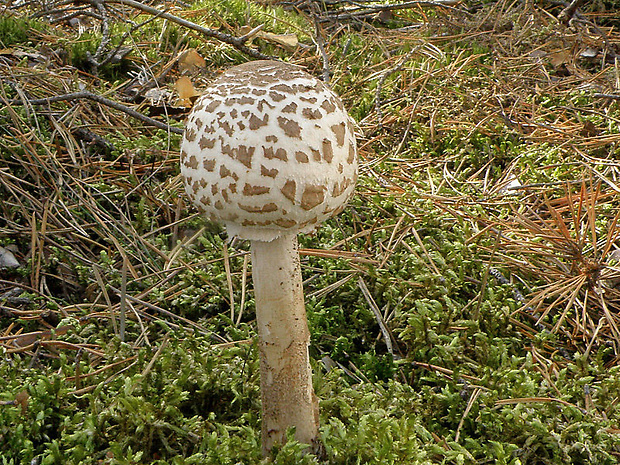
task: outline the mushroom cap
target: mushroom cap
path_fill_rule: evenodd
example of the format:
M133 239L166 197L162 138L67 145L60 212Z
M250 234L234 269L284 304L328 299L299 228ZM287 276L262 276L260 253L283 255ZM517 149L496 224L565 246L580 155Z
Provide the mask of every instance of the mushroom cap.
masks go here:
M188 118L181 144L181 171L187 193L193 203L211 219L224 224L229 235L252 240L272 241L284 233L310 232L326 219L340 212L353 193L357 177L357 152L353 121L348 115L340 99L323 83L296 66L280 62L264 60L234 66L221 75L196 102Z

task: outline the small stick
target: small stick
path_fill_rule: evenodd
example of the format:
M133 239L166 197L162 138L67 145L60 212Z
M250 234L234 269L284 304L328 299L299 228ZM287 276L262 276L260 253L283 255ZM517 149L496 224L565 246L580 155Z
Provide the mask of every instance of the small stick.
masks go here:
M320 25L319 21L319 17L317 13L318 8L315 3L312 3L313 17L315 28L315 36L313 39L321 55L323 64L323 82L328 85L330 81L331 73L328 56L325 49L324 38Z

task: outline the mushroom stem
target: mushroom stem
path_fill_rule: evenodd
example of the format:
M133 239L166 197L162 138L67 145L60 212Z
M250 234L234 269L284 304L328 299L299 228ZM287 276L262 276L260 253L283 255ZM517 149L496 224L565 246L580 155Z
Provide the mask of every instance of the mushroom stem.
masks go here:
M301 272L296 235L286 234L270 242L251 241L252 261L252 273L254 285L259 341L261 376L262 420L262 451L266 456L274 445L286 442L286 428L295 427L295 437L298 441L312 445L316 443L319 423L318 404L312 385L312 373L309 361L308 349L310 338L304 303Z

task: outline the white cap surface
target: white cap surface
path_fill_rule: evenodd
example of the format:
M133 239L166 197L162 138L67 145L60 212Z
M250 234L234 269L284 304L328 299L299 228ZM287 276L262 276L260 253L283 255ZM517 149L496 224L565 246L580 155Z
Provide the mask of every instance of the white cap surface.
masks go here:
M188 195L196 206L213 220L225 224L229 235L252 240L272 241L284 232L309 232L326 219L340 212L352 194L357 180L357 153L353 123L338 97L320 81L296 66L274 61L255 61L233 67L220 76L195 104L186 124L181 147L181 171Z

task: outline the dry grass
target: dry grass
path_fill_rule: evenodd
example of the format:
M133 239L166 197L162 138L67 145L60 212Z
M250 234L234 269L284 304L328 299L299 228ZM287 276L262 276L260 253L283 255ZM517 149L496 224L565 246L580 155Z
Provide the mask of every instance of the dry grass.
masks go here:
M486 246L489 266L496 267L495 276L501 282L509 283L499 270L511 272L510 286L523 307L518 312L533 326L524 330L524 335L534 338L540 331L560 334L565 348L588 354L602 346L612 348L613 356L608 363L612 366L618 363L620 343L619 321L620 301L620 274L618 245L620 212L617 191L609 189L602 191L603 182L587 183L562 189L565 195L558 195L558 189L541 186L535 191L531 188L516 195L504 196L503 203L508 205L511 213L500 212L498 201L482 202L483 214L472 214L472 209L465 202L458 205L445 199L435 199L438 205L467 220L477 222L481 228L479 234L470 240L477 241L484 237L496 237L491 246ZM519 289L529 294L524 298Z

